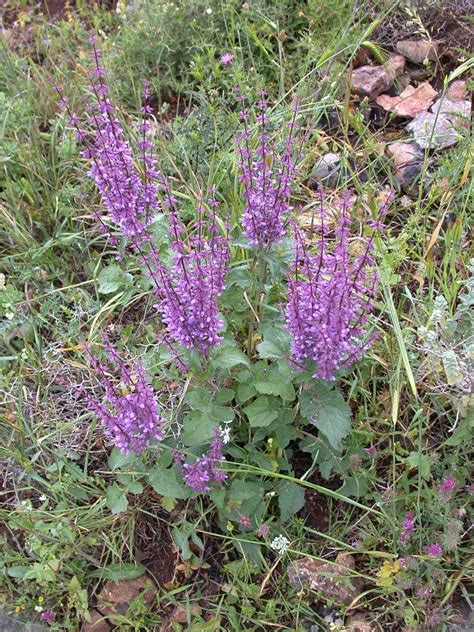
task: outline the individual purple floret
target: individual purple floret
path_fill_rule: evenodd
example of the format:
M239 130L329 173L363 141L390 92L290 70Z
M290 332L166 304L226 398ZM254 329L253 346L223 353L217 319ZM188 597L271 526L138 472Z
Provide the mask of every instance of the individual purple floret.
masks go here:
M104 426L108 435L112 438L114 444L124 453L132 452L141 453L149 444L152 439L159 441L163 439L164 433L163 425L165 421L160 417L158 406L153 389L147 381L143 367L139 362L128 364L121 359L116 349L109 343L104 343L106 359L100 360L88 351L91 367L104 392L103 398L98 399L87 395L89 405L91 409Z
M183 479L187 485L193 489L197 493L209 491L211 488L209 483L222 483L227 477L226 473L222 470L221 465L225 459L222 453L223 444L220 429L216 428L208 451L206 455L199 457L191 464L182 464L183 475Z
M368 335L368 319L374 308L374 300L379 280L373 255L374 235L383 228L381 217L386 213L386 204L382 207L377 221L372 223L373 232L358 255L352 254L350 243L350 206L349 195L345 193L341 203L341 213L334 231L334 239L330 240L324 221L324 208L321 194L319 237L315 242L312 234L311 244L307 244L301 230L295 226L295 258L288 284L288 299L286 309L286 324L291 336L292 358L296 366L303 368L308 360L317 364L313 377L328 380L335 380L335 372L344 367L350 367L371 344L373 337Z
M280 154L270 137L268 129L267 102L262 91L258 105L257 123L259 128L258 143L255 151L251 146L251 136L248 126L248 113L244 108L240 113L244 128L241 134L237 137L238 165L240 173L239 179L243 183L245 204L242 220L245 234L251 244L264 248L281 240L285 234L285 221L292 207L289 200L296 170L294 155L297 110L299 103L295 100L285 148Z
M209 211L200 200L197 211L197 221L191 225L192 231L182 220L171 192L167 187L164 204L167 210L171 226L169 230L173 255L171 264L165 267L155 256L151 265L155 291L158 298L157 307L172 339L184 347L195 350L207 358L211 347L220 343L221 337L218 333L223 324L218 315L218 300L225 286L225 275L227 271L229 256L228 239L219 234L216 222L215 210L217 203L212 194L208 201Z

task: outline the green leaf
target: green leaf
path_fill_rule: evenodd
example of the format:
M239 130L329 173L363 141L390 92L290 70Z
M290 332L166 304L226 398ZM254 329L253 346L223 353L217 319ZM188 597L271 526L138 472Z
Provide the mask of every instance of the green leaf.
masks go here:
M250 499L256 497L260 496L262 491L262 487L258 483L251 481L239 479L237 478L232 481L229 491L229 496L231 500L236 501L241 501Z
M7 572L8 576L9 576L16 579L22 579L25 575L30 569L30 566L24 565L16 565L8 568Z
M255 396L257 392L253 384L239 384L237 391L237 396L239 403L244 403L249 400Z
M114 293L122 287L131 284L133 280L132 275L123 271L118 265L114 264L101 270L98 277L99 289L99 293L106 294Z
M174 510L175 506L176 506L177 500L174 498L163 496L160 501L160 503L164 510L168 512L169 513Z
M183 422L183 426L182 439L185 444L189 446L195 446L200 445L212 439L213 431L219 424L206 413L199 411L195 411L193 412L188 412L184 415Z
M113 470L120 469L126 465L131 465L137 458L136 454L132 453L125 453L121 452L118 448L114 447L109 457L108 461L109 467Z
M280 511L280 517L282 522L286 522L289 518L297 513L305 504L305 495L303 487L290 481L286 481L278 486L278 500Z
M357 498L362 496L366 493L368 489L368 485L366 477L362 476L350 476L344 480L343 484L337 491L341 494L348 497L355 497Z
M278 322L261 324L260 329L263 336L263 342L257 345L257 350L261 358L277 359L283 358L289 354L290 350L290 338L289 334L284 327L283 323Z
M244 408L243 411L247 416L252 427L264 427L268 426L278 417L279 409L276 398L272 398L264 396L261 396L256 398L254 402Z
M242 364L249 367L249 361L247 357L236 345L223 342L214 350L211 359L212 364L218 368L221 369L227 370Z
M325 435L331 446L337 449L341 449L341 441L349 434L351 421L351 411L349 406L344 400L340 392L323 383L316 383L312 385L311 390L306 390L302 392L299 398L300 408L301 415L307 419L311 424L317 427L319 431Z
M128 502L126 494L124 490L119 487L115 484L114 484L107 488L106 495L106 505L114 515L126 511L128 506Z
M165 497L177 499L184 499L188 498L192 495L191 491L178 476L175 470L171 469L159 469L149 473L149 481L154 490L159 494Z
M407 464L409 465L410 469L417 469L420 475L424 480L429 481L431 478L431 460L427 455L417 452L412 451L409 455L406 460Z
M204 387L201 387L188 391L186 395L186 400L189 405L195 410L205 411L209 405L209 404L212 399L212 393Z
M142 564L126 563L117 563L91 572L87 575L93 578L101 578L111 580L116 582L120 580L134 579L146 574L146 569Z
M227 388L223 388L218 391L217 390L215 401L219 404L225 404L230 402L234 399L235 395L235 391L233 389Z
M143 486L139 481L134 479L132 475L123 473L124 474L118 474L117 477L118 482L124 486L126 490L126 493L131 493L135 495L141 494L144 490Z
M278 396L287 401L293 401L295 397L295 390L293 385L291 382L291 371L289 374L281 370L279 366L275 364L273 364L260 373L260 379L256 380L254 384L255 389L260 393Z

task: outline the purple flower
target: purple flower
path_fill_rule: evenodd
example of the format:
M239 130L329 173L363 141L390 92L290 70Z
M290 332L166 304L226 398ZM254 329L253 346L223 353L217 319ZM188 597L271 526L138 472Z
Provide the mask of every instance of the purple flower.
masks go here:
M221 465L225 459L222 453L223 444L219 428L216 428L208 451L206 455L199 457L191 464L182 464L183 476L183 481L197 493L209 491L211 482L218 483L222 483L227 477L226 473L222 470Z
M229 51L221 56L220 60L223 65L227 65L232 63L234 58L232 54Z
M417 589L416 594L418 598L424 601L429 601L427 600L431 599L433 593L433 589L427 586L422 586Z
M336 371L342 368L349 368L370 345L374 337L368 335L368 317L374 309L374 302L378 281L373 252L374 230L359 254L353 256L349 240L350 236L349 195L346 191L340 204L341 214L334 232L334 239L330 241L324 219L323 197L321 192L319 239L312 235L308 241L295 224L295 258L288 284L288 299L286 309L286 324L291 336L292 360L297 367L304 368L307 361L312 361L317 365L312 377L334 381ZM387 207L383 206L379 214L384 214Z
M176 201L168 188L165 204L169 211L171 247L174 252L170 266L164 266L154 254L148 258L143 258L143 263L148 265L153 280L158 301L156 305L161 314L171 339L186 348L195 350L207 358L211 347L220 343L221 337L218 333L223 324L218 314L218 300L225 286L225 277L228 267L229 253L227 237L222 237L218 231L215 209L217 202L212 194L208 202L208 211L201 200L198 205L197 221L192 227L193 231L189 234L189 226L182 221L176 208Z
M406 543L411 537L415 529L415 518L414 513L408 512L405 517L404 521L402 523L402 530L399 539L400 543Z
M91 410L103 424L107 433L112 439L116 447L124 453L133 452L140 453L147 447L152 439L161 440L164 435L163 425L165 421L160 417L158 406L153 389L148 383L142 365L138 362L128 363L121 359L116 349L110 343L104 343L104 349L106 353L106 359L101 361L87 350L92 369L104 393L101 398L96 398L86 394L87 399Z
M208 491L211 489L208 483L210 482L211 478L208 458L203 457L198 457L193 464L183 464L182 468L184 472L183 479L188 486L198 493Z
M109 90L103 79L105 73L100 64L100 53L92 43L94 67L90 73L92 96L87 105L87 121L85 130L79 129L76 118L72 116L71 121L75 123L80 140L86 143L86 148L81 154L90 161L88 175L94 180L109 218L136 247L148 239L147 228L155 214L159 209L155 180L158 175L156 168L156 161L151 151L151 146L146 137L149 124L145 116L148 111L146 105L142 110L144 117L141 128L142 137L139 146L141 154L142 171L138 169L130 144L125 136L114 105L108 95ZM104 232L110 231L101 217L96 214Z
M296 123L298 108L296 101L285 142L286 146L282 152L278 152L274 141L270 138L265 93L262 92L258 103L259 113L256 119L259 129L257 150L252 150L250 140L250 132L248 126L248 113L243 109L240 114L244 129L237 139L239 178L243 184L245 205L242 221L244 232L250 243L263 248L268 247L282 239L285 234L285 221L292 207L289 200L296 170L294 155Z
M377 453L377 448L373 445L369 446L371 447L365 448L364 449L364 450L370 458L374 458Z
M426 554L432 557L439 557L442 555L443 551L441 545L438 543L433 543L424 547L424 550Z
M54 614L52 611L48 610L44 612L43 612L41 616L43 620L49 623L53 621L54 619Z
M244 514L241 514L239 518L239 523L242 528L247 529L251 528L251 520L249 516Z
M266 538L269 534L271 530L269 525L265 524L261 524L257 529L257 533L258 537Z
M440 485L438 485L437 490L440 499L446 502L452 498L454 491L457 485L457 481L452 474L445 477Z

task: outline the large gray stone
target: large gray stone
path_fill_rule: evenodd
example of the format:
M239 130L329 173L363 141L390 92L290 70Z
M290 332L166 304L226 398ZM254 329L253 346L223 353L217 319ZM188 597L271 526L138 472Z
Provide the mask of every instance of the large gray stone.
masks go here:
M341 165L341 156L337 153L327 153L316 160L309 177L308 186L314 188L319 184L332 188L336 186L340 177Z
M406 129L412 132L415 140L421 148L439 149L446 148L456 144L459 139L459 134L451 121L442 114L437 115L430 112L421 112L407 125Z
M402 40L396 43L396 51L411 61L418 64L423 64L425 60L436 61L437 59L438 47L438 43L433 41L417 40Z

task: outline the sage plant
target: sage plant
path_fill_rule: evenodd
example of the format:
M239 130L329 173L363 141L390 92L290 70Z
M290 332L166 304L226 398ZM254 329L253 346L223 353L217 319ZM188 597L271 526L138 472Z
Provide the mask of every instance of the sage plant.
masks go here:
M142 118L137 160L131 145L125 135L114 105L110 99L100 53L91 37L94 65L89 74L91 85L90 97L87 102L85 126L80 128L77 116L70 112L67 100L62 96L60 86L55 87L61 97L61 106L67 110L80 142L86 145L81 155L90 162L88 174L94 181L100 194L106 217L99 213L94 213L104 233L108 233L113 243L117 243L111 223L125 239L127 245L139 255L148 277L152 281L157 299L156 306L167 329L166 344L171 347L176 343L207 357L211 348L219 343L221 338L218 333L222 323L218 315L218 299L224 288L228 261L228 239L219 234L216 218L217 203L213 191L208 201L209 213L201 195L198 204L198 220L191 225L184 222L168 179L159 172L149 137L151 108L147 103L149 94L147 83L143 92ZM174 254L169 265L163 263L154 243L151 225L158 212L165 212L169 222L170 245ZM180 362L181 369L186 366Z

